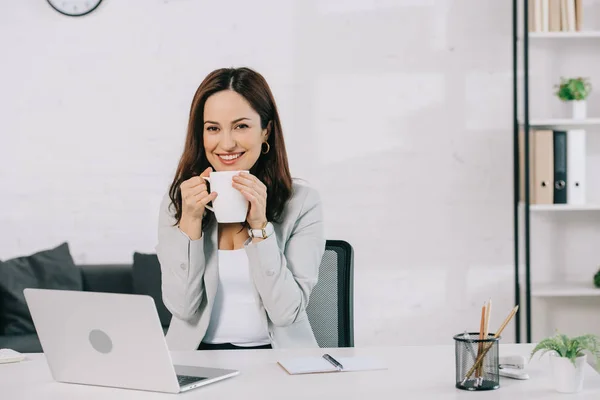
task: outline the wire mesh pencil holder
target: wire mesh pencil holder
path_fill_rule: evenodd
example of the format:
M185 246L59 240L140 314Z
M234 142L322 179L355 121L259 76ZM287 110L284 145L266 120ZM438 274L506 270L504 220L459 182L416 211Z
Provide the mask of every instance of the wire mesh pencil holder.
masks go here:
M479 332L466 333L454 335L455 347L455 355L456 387L463 390L478 391L499 389L500 385L499 362L499 343L500 337L496 338L490 333L487 338L479 339Z

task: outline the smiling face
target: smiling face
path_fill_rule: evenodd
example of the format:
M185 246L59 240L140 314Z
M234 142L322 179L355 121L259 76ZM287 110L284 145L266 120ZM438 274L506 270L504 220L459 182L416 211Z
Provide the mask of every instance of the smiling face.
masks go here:
M205 101L204 114L204 124L203 141L207 159L216 171L239 170L250 170L261 154L262 144L266 140L267 129L262 129L260 117L243 96L232 90L223 90L212 95Z

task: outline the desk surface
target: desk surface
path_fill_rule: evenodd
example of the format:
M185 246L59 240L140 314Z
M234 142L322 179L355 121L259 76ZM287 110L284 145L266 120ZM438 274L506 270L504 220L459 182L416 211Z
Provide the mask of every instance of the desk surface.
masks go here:
M394 347L341 349L208 351L196 352L172 352L174 363L238 369L242 372L235 377L176 395L120 389L58 383L52 379L43 354L27 354L27 360L17 363L0 365L0 394L2 399L59 399L82 398L87 400L102 399L154 399L169 398L230 399L240 398L281 399L397 399L399 394L405 399L471 399L475 398L496 399L564 399L565 395L552 391L547 355L541 359L536 355L527 368L531 379L522 381L501 377L501 388L494 391L474 393L454 388L454 346L401 346ZM276 362L285 357L320 355L326 351L335 356L363 355L377 357L387 363L389 369L380 371L352 372L290 376ZM600 399L600 376L591 366L586 366L584 390L576 395L566 395L571 399ZM527 356L532 347L526 344L513 345L507 344L500 347L500 355L519 354Z

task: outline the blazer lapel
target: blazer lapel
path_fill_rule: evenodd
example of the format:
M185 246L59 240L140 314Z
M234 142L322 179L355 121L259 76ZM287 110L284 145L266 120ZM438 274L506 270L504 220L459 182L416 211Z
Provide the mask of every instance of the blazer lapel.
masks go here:
M204 243L205 255L205 260L206 264L204 276L204 284L209 308L211 308L217 291L219 278L218 267L218 226L217 221L213 220L205 233L207 236Z

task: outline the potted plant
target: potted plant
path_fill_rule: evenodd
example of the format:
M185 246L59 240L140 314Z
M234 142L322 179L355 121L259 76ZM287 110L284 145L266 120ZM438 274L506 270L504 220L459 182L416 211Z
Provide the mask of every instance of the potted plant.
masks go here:
M600 359L600 337L596 335L590 334L575 337L571 337L557 332L554 336L546 338L539 342L532 351L530 359L540 350L542 355L547 352L550 352L550 361L552 377L552 381L556 391L563 393L575 393L580 391L583 386L583 372L587 357L586 351L589 352L597 363Z
M600 288L600 270L598 270L594 276L593 280L594 284L595 287Z
M589 82L588 78L579 77L571 78L567 78L561 77L559 84L555 85L557 97L564 102L569 103L572 107L572 118L577 119L585 119L587 113L586 100L592 89L591 83Z

